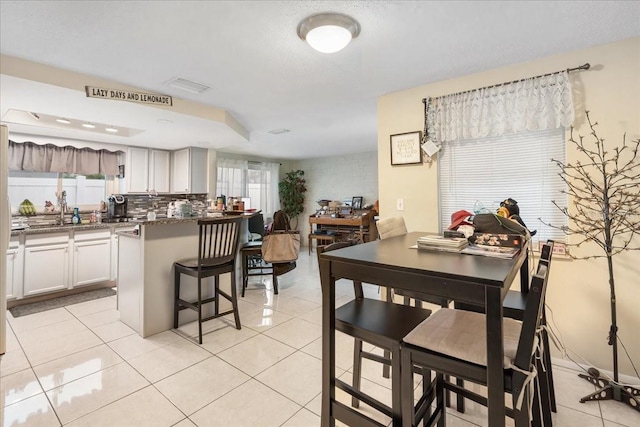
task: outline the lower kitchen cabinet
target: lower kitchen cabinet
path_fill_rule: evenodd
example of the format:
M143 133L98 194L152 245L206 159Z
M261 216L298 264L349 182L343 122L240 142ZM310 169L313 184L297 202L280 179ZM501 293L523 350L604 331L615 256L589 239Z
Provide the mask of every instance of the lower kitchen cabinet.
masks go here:
M27 238L24 251L24 286L23 296L25 297L53 291L66 289L68 287L69 257L69 251L68 232L61 236L59 234L53 235L42 235L33 239Z
M110 280L111 276L111 234L109 230L103 231L76 233L74 237L73 269L72 286L74 287L92 284Z
M116 279L112 265L117 259L117 238L113 227L85 230L74 229L51 233L36 233L19 236L12 236L6 255L7 259L7 299L19 299L111 281Z

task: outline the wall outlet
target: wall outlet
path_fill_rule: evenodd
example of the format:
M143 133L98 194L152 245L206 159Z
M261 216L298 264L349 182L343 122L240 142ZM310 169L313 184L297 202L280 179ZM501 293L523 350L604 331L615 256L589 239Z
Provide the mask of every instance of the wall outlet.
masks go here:
M399 211L403 211L404 209L404 200L402 198L398 198L397 201L397 210Z

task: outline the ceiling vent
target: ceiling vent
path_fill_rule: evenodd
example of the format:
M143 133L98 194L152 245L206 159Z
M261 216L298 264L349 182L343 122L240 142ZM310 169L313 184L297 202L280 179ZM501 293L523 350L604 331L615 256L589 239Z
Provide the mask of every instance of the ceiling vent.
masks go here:
M291 131L288 129L280 128L282 129L277 129L268 131L269 134L277 135L287 133Z
M211 87L180 77L176 77L165 83L169 86L189 92L198 94L204 92Z

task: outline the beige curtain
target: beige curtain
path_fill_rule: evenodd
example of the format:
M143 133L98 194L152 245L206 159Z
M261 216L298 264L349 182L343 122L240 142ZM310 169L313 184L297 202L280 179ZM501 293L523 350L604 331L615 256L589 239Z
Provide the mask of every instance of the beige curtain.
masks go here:
M51 144L39 145L32 142L17 143L9 140L8 164L10 170L21 170L43 172L71 173L83 175L99 174L110 175L119 175L119 155L122 151L95 150L88 148L77 148L70 146L59 147Z

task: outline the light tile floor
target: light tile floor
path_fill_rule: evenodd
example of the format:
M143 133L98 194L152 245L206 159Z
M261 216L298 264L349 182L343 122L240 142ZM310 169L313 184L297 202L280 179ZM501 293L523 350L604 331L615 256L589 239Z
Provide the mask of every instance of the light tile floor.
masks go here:
M204 345L198 346L193 339L198 329L194 323L144 339L119 321L115 296L17 318L8 315L7 353L0 359L0 417L3 426L143 426L306 427L319 425L321 382L321 295L315 253L310 256L302 252L296 269L279 278L280 294L274 296L268 276L255 279L240 304L242 330L235 330L232 320L218 319L205 323ZM559 411L554 416L554 425L589 427L640 426L640 417L637 412L617 402L593 402L581 404L577 400L594 389L590 384L578 378L576 371L557 366L554 371ZM382 377L380 365L365 360L363 371L363 390L390 404L390 382ZM470 403L464 415L451 410L447 418L449 427L486 426L486 409ZM352 338L337 333L336 373L346 381L350 381L352 362ZM337 304L352 299L352 284L342 280L337 286ZM367 286L366 292L372 297L377 297L377 287ZM384 424L390 424L389 418L378 415L377 419ZM338 397L348 403L346 395L338 390Z

